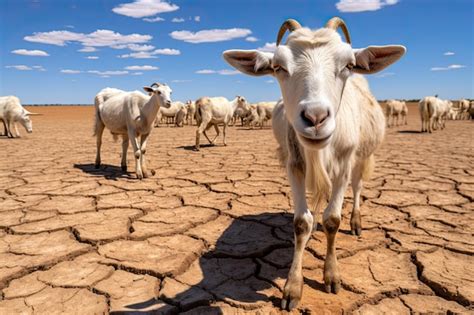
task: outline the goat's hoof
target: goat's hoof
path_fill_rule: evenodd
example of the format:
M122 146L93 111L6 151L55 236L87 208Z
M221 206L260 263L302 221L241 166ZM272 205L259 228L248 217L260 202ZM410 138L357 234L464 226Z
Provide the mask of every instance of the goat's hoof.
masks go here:
M123 172L127 172L127 165L123 165L122 164L121 169Z
M352 217L351 218L350 222L351 230L351 234L353 235L360 236L361 234L362 227L361 226L361 222L360 215L356 215Z
M137 173L137 179L142 180L143 178L143 174L141 173Z
M341 283L339 275L333 272L328 272L330 273L325 272L324 280L325 284L325 289L327 293L332 293L337 294L339 291L341 287Z
M302 277L298 278L288 279L285 285L283 292L283 297L281 303L281 309L290 311L295 308L296 308L300 301L302 296L303 286L303 281Z

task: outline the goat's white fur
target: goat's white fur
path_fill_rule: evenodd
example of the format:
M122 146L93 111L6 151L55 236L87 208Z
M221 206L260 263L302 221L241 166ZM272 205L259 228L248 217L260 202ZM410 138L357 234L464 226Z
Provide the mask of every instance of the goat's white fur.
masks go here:
M385 114L387 123L387 127L396 126L400 125L399 124L399 120L401 117L401 124L407 125L407 119L408 109L406 103L403 101L394 100L390 100L386 102L385 109ZM396 117L396 121L395 123L395 119Z
M433 130L437 130L438 128L443 129L445 128L445 121L448 117L448 115L452 106L452 102L445 100L440 99L434 96L428 96L420 100L418 107L419 107L421 122L421 132L427 132L431 133Z
M35 114L29 112L22 106L19 98L15 96L5 96L0 98L0 119L3 123L4 127L4 132L6 136L12 138L20 136L16 123L20 123L25 129L28 133L32 133L32 122L30 116ZM12 129L14 129L14 133L13 134Z
M304 248L310 236L314 221L306 202L305 194L307 189L313 196L314 207L318 208L328 198L329 202L324 211L322 220L327 239L327 251L324 269L325 290L337 292L340 286L340 278L336 262L335 239L341 218L341 210L345 191L351 175L354 195L354 203L351 220L352 233L360 234L361 228L359 207L362 178L367 178L373 166L373 153L380 144L384 136L385 122L383 111L371 93L366 80L362 77L351 73L374 73L380 71L400 58L405 52L404 46L370 46L364 49L353 50L349 44L343 43L338 33L332 29L324 28L314 31L304 28L298 28L289 35L286 45L279 45L274 54L252 51L232 50L224 52L224 57L229 64L244 73L252 75L272 75L278 79L284 102L278 104L273 113L272 125L278 142L281 160L286 166L293 195L295 212L294 216L295 246L293 261L283 292L282 309L293 309L301 298L303 285L302 264Z
M153 127L153 123L160 107L164 107L169 106L171 90L167 85L158 85L156 88L144 87L144 90L151 95L146 95L138 91L128 92L123 91L110 94L103 90L96 95L95 102L95 120L94 133L97 138L97 152L95 164L96 168L100 167L101 159L100 152L102 141L102 135L105 127L115 136L122 135L122 156L121 167L125 172L127 168L127 163L126 159L129 140L131 141L136 161L136 174L139 179L149 176L145 158L147 141Z
M196 117L197 125L195 146L196 150L200 150L200 135L204 134L209 143L212 145L220 133L218 127L219 123L223 125L223 139L224 145L227 145L226 138L226 129L232 119L236 109L247 105L246 99L238 95L234 100L230 101L224 97L202 97L196 101ZM211 141L205 132L212 127L214 127L216 131L216 136Z

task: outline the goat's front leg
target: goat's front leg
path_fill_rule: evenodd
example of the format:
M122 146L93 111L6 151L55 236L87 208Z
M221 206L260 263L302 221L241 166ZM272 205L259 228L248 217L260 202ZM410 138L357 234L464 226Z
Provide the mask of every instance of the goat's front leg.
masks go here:
M132 148L133 148L136 165L136 174L138 179L142 179L143 175L141 167L141 147L139 143L139 138L136 136L135 131L133 128L128 127L128 136L132 144Z
M303 256L305 247L310 237L313 227L313 217L307 206L305 192L305 186L304 167L302 162L293 162L289 161L287 167L288 175L293 197L295 210L293 223L294 227L294 254L292 263L283 292L283 298L281 304L282 309L291 310L297 306L302 296L304 280L302 272Z
M143 177L146 178L150 176L150 174L149 174L146 162L146 154L145 156L146 150L147 142L149 135L150 134L143 134L145 135L141 135L141 153L140 160L142 171ZM151 173L153 174L154 172L152 169Z
M344 196L348 183L350 171L350 161L342 162L340 172L335 177L332 183L332 193L327 207L324 211L323 218L323 227L327 240L327 249L324 267L324 276L325 288L328 293L338 293L340 286L340 276L338 270L336 252L335 247L337 230L338 231L341 219L341 213Z
M228 124L224 123L223 130L223 142L224 146L227 146L226 139L226 133L227 125Z

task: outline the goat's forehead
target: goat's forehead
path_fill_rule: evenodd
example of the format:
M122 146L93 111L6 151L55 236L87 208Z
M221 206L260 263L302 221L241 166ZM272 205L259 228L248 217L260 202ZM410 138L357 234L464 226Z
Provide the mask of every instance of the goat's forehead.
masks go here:
M333 53L337 52L343 55L351 54L351 46L348 44L342 41L341 36L336 31L327 28L323 28L315 30L311 30L307 28L302 28L297 30L296 30L289 35L287 40L286 45L278 47L275 56L277 58L285 58L286 55L290 54L295 56L308 53L309 51L313 51Z

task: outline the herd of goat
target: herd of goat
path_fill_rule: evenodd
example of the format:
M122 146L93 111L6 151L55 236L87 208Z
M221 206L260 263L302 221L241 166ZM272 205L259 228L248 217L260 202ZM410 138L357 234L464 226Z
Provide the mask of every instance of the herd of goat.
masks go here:
M304 281L302 270L304 250L315 225L312 211L323 209L322 224L327 241L323 278L326 291L337 293L341 286L336 253L336 236L340 225L343 200L349 181L353 189L353 203L350 225L352 234L360 235L362 230L360 206L360 196L364 179L368 180L375 164L374 153L383 141L386 127L406 123L408 108L403 101L387 101L385 114L372 94L365 78L358 74L371 74L379 72L399 60L405 53L405 47L398 45L375 46L353 49L348 29L343 20L336 17L328 21L325 27L315 30L303 27L297 21L290 19L284 22L278 32L275 53L252 50L228 50L223 53L224 60L243 74L258 76L270 75L278 80L282 97L280 101L250 105L244 97L238 96L232 101L222 97L203 97L191 103L171 102L172 89L166 84L155 83L144 88L145 94L138 91L130 92L109 88L100 91L95 98L95 120L94 133L97 138L96 168L101 166L100 152L104 128L108 128L114 137L122 136L122 169L126 170L128 145L132 144L138 179L150 176L145 157L148 138L154 127L160 124L171 122L179 126L196 123L196 150L200 148L200 138L202 134L213 144L219 133L219 125L223 126L224 145L226 143L226 128L239 120L252 126L263 126L264 122L271 119L273 132L278 144L277 152L282 165L286 168L294 202L294 250L292 263L283 292L281 307L290 310L296 307L301 299ZM443 127L446 119L467 119L473 106L467 99L454 103L434 97L426 97L420 101L419 106L423 132ZM0 116L8 136L13 137L12 129L17 121L31 133L31 113L25 110L15 96L0 98ZM214 127L216 131L215 139L209 139L206 131ZM285 44L280 43L287 30L289 34ZM307 203L306 192L310 192L311 202ZM342 30L345 40L338 34L338 29Z

